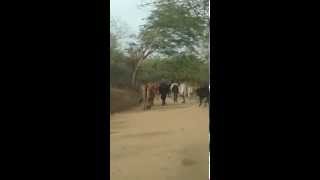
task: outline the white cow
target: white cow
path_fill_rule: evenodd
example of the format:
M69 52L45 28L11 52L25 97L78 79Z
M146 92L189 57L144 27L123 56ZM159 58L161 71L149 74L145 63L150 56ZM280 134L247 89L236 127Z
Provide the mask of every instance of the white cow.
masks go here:
M181 103L185 103L185 98L187 95L187 87L185 83L184 82L180 84L179 87L179 95L183 98L183 102Z
M192 86L188 86L187 89L187 95L190 99L191 98L194 91L194 88Z

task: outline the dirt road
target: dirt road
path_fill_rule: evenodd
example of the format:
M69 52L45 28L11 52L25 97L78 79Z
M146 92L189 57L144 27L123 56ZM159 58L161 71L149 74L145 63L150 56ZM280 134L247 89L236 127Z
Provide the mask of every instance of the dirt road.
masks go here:
M161 107L158 101L150 111L143 111L139 108L133 110L112 115L110 124L111 130L111 145L110 164L111 180L124 180L128 179L133 180L208 180L208 151L209 147L208 140L208 108L199 108L196 103L179 104L175 105L169 101L167 106Z

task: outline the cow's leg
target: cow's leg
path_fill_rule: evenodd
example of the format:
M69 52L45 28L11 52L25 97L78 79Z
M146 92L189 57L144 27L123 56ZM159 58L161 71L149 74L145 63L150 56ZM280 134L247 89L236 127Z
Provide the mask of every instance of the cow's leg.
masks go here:
M185 103L185 95L182 95L182 99L183 99L182 103Z
M205 99L204 107L207 107L208 100L207 96Z
M147 101L148 100L144 99L144 110L148 109L147 108Z
M151 98L148 98L148 106L151 107L152 103Z
M203 98L201 95L200 98L199 96L200 101L199 108L201 106Z
M163 94L161 95L162 105L163 107L165 104L165 98Z

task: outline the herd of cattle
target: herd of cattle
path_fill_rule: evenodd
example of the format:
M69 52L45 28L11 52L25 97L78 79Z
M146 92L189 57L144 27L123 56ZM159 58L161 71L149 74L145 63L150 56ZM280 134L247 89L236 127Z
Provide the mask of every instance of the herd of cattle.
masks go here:
M187 85L186 83L182 82L183 83L177 82L170 82L162 81L160 82L152 82L146 83L141 86L142 93L142 97L140 101L140 103L144 103L144 110L149 109L154 105L154 101L156 97L160 97L162 106L164 106L167 104L166 101L167 97L173 97L173 101L174 103L178 103L178 97L182 97L182 103L186 103L186 98L190 98L196 95L199 97L199 105L200 107L205 99L205 105L211 101L209 101L210 97L209 88L208 84L202 85L197 88L193 86Z

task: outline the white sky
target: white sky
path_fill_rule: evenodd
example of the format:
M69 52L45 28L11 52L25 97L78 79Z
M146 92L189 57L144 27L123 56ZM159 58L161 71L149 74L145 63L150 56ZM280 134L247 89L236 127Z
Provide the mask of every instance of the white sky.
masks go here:
M111 18L119 19L122 23L123 22L128 25L129 30L128 28L129 33L138 33L139 29L139 26L144 24L143 18L146 18L149 14L150 10L149 10L145 8L141 8L137 7L143 2L146 2L146 0L142 1L143 0L110 0L110 14Z

